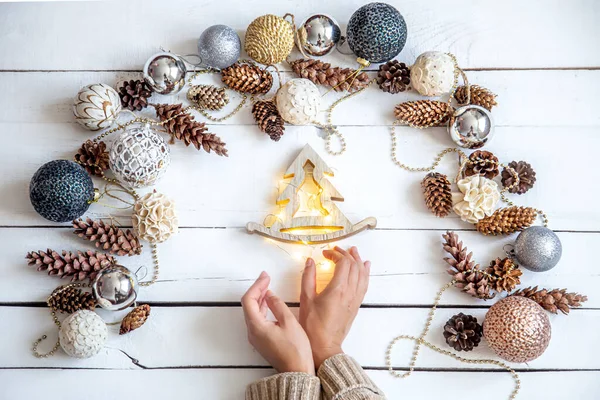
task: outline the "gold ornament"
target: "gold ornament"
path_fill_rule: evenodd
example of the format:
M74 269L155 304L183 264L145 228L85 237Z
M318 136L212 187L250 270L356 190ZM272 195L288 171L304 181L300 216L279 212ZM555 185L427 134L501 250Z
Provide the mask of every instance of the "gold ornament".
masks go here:
M256 18L247 28L245 39L245 50L252 59L260 63L267 65L276 64L286 59L291 52L294 46L294 31L291 23L278 16L268 14Z

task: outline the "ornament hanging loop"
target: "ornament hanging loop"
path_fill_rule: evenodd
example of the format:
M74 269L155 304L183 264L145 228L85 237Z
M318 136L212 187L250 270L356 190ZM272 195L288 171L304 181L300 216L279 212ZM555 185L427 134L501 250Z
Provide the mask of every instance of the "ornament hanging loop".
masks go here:
M515 259L516 253L515 255L514 245L512 244L505 244L503 247L503 249L508 258Z

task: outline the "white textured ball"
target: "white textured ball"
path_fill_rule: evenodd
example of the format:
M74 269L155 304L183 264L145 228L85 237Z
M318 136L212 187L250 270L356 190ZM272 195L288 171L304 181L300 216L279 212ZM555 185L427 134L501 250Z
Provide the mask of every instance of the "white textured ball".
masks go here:
M283 119L287 122L296 125L302 125L307 124L314 120L319 111L321 95L316 85L307 79L301 78L296 78L285 83L278 91L276 97L277 108Z
M94 131L105 129L111 126L121 110L121 101L117 91L108 85L100 83L86 86L82 88L74 99L73 111L77 122L87 129Z
M65 318L59 331L59 341L62 348L69 356L79 358L89 358L99 353L105 345L108 335L108 330L106 325L102 318L92 311L86 310L80 310Z
M438 96L449 93L453 87L456 73L455 68L455 63L451 56L441 52L434 51L421 54L410 69L411 77L411 84L421 95L428 96Z
M133 226L139 238L147 241L151 243L159 243L165 241L178 230L178 221L173 200L162 194L155 192L147 194L136 202L134 206L134 210L132 218Z
M138 188L152 185L158 181L166 171L170 163L170 150L168 145L162 137L152 128L148 125L127 128L112 144L109 153L109 165L111 170L120 182L132 188Z

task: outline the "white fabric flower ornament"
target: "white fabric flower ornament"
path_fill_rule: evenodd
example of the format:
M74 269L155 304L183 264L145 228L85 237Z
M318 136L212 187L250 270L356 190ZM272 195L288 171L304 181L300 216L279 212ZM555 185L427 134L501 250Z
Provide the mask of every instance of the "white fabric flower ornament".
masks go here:
M151 243L159 243L165 241L178 230L178 220L176 215L174 202L169 198L163 194L154 192L147 194L136 202L134 206L134 210L132 218L133 226L139 238L147 241Z
M473 175L458 181L457 185L460 191L452 193L453 209L460 217L463 221L471 223L476 223L484 217L492 215L500 198L500 194L497 183L480 175Z

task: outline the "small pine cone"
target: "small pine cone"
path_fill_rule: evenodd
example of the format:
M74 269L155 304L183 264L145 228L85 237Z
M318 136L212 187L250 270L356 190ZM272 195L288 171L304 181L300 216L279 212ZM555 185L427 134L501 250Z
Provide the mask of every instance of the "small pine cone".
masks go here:
M107 147L103 141L95 142L91 140L86 140L78 151L75 156L75 161L86 169L89 174L95 176L102 177L104 173L109 167L109 154L106 149Z
M353 92L364 88L368 85L369 81L368 75L364 71L357 74L357 70L347 68L331 67L331 64L313 59L299 59L294 61L290 62L290 66L297 76L308 79L314 83L329 87L338 92L343 91Z
M125 231L113 224L107 224L101 220L95 221L89 218L85 222L81 219L73 221L74 234L90 241L95 242L96 247L109 252L111 254L122 256L126 255L131 256L141 254L142 248L138 238L128 229Z
M152 95L152 91L149 85L144 80L131 80L129 81L125 81L118 90L121 101L123 107L133 111L139 111L148 106L148 98Z
M476 105L486 108L489 112L495 106L497 105L496 99L496 95L487 89L476 85L470 85L470 100L469 104ZM458 103L462 105L466 105L467 101L467 93L466 86L461 86L456 89L454 96Z
M545 289L538 290L538 286L518 290L511 295L516 296L520 296L528 298L534 301L548 311L555 314L560 310L565 315L569 314L571 308L580 307L582 303L587 301L587 296L572 292L567 293L566 289L554 289L549 291Z
M466 164L464 171L465 176L470 176L479 174L491 180L499 174L499 167L498 169L499 162L497 157L492 152L481 150L477 150L470 155Z
M395 116L397 120L410 126L420 128L443 125L449 118L452 109L448 103L439 101L429 100L420 100L414 101L400 103L395 108Z
M491 216L485 217L477 222L476 227L477 231L485 235L507 235L524 230L532 225L536 218L537 212L534 208L517 206L513 206L496 210Z
M459 313L448 320L445 324L443 334L447 344L455 350L458 351L472 351L481 341L483 334L483 327L478 323L476 318L472 316Z
M70 314L80 310L94 310L97 304L93 294L90 292L85 292L80 289L70 286L61 286L54 291L47 301L48 306L55 312L69 313Z
M279 141L284 132L284 122L275 105L270 99L265 101L257 101L253 104L252 111L255 120L261 131L267 133L273 141Z
M491 261L490 265L485 271L494 278L491 283L492 287L498 292L504 291L509 292L513 290L516 286L520 284L520 277L523 273L514 262L512 259L508 258L501 259L497 258Z
M519 177L519 181L518 185L514 185L515 181L515 178L509 169L504 168L502 172L502 183L505 188L509 188L508 191L515 194L523 194L533 187L536 180L536 174L529 163L522 161L513 161L507 165L513 169Z
M47 251L29 252L26 256L29 266L36 266L38 271L48 271L48 275L64 278L71 277L71 281L81 281L87 279L93 280L99 271L116 263L115 259L110 255L89 250L85 252L78 251L78 253L63 251L62 256L57 252L47 248Z
M432 172L425 176L421 184L427 208L438 217L442 218L447 216L450 212L452 207L452 198L451 185L446 175L439 173Z
M241 63L236 63L231 66L226 68L221 71L222 77L222 82L232 89L242 93L257 94L265 94L271 89L273 82L273 77L269 72L253 64Z
M215 110L220 110L228 104L229 100L228 96L224 88L218 88L212 85L195 85L190 87L187 93L188 100L196 104L200 109Z
M151 309L149 305L144 304L136 307L130 312L126 315L122 321L119 334L122 335L130 332L141 327L145 323L148 318L150 314Z
M405 63L402 63L396 60L391 60L386 63L380 65L377 77L377 83L382 90L391 94L395 94L407 90L410 84L410 70Z

